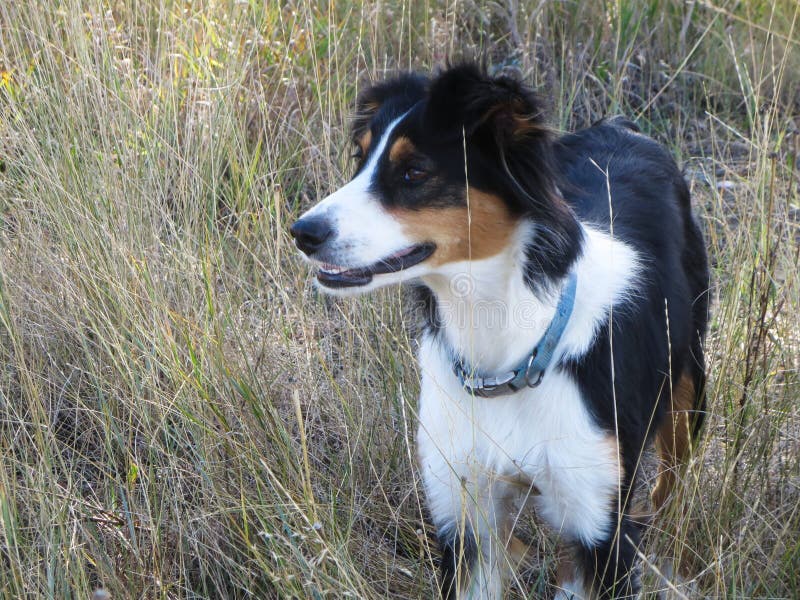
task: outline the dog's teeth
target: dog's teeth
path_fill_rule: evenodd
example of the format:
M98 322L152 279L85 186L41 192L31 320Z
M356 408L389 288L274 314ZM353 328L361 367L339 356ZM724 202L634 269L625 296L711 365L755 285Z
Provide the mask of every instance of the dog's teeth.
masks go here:
M339 274L347 270L346 268L330 264L323 264L320 269L323 272L329 274Z

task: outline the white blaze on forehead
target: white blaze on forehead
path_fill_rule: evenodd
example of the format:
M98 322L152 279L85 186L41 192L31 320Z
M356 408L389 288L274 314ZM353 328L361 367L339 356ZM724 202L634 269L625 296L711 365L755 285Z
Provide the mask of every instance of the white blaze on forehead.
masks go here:
M376 148L363 170L359 175L359 178L366 173L369 173L368 177L371 179L381 155L382 155L385 150L392 132L397 126L411 111L410 109L392 121L386 128L378 143Z
M410 111L408 111L394 120L388 125L371 155L367 163L358 175L350 182L332 194L328 196L321 201L314 207L305 213L303 217L312 214L318 215L326 211L329 206L340 199L346 194L352 197L367 194L369 186L374 176L379 160L385 149L392 132L404 117L406 117Z
M341 256L341 262L349 266L365 266L380 260L412 243L405 235L400 224L387 213L376 196L370 192L370 186L375 176L381 156L385 151L392 132L410 111L408 111L388 124L363 170L350 182L324 199L301 217L314 216L328 218L337 234L332 244L336 254Z

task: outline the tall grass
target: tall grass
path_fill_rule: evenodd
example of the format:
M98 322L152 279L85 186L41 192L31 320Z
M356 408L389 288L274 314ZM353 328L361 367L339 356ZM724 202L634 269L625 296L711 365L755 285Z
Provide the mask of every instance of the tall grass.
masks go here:
M794 0L505 3L441 2L289 3L32 0L0 3L0 589L6 597L88 598L101 587L114 598L427 597L434 595L437 554L418 485L413 446L417 381L403 296L398 289L355 301L332 301L316 294L286 235L286 226L305 207L348 177L347 115L359 87L398 68L429 69L460 55L484 56L493 68L516 68L551 99L552 123L565 129L584 125L609 112L624 112L673 150L684 163L713 260L713 321L708 343L710 418L683 483L683 494L645 540L645 581L650 590L660 585L653 556L677 556L689 575L677 591L694 597L800 597L800 312L799 248L800 14ZM522 598L550 595L552 541L536 536L541 552L513 591Z

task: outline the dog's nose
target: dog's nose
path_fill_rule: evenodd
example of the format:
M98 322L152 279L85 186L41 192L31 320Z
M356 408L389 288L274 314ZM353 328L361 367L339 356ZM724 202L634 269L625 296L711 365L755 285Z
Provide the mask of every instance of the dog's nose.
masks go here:
M333 230L329 222L324 217L306 217L295 222L290 229L290 233L295 239L296 244L299 249L308 255L310 255L319 250L324 243L332 234Z

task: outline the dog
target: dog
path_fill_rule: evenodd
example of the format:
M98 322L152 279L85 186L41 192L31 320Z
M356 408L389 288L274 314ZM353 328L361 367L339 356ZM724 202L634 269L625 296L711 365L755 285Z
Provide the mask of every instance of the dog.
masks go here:
M575 133L557 136L545 124L541 100L515 76L490 76L483 67L468 63L448 67L431 77L406 73L368 88L358 97L352 132L356 170L351 181L303 214L290 228L298 248L315 267L318 289L334 295L351 295L402 282L411 283L423 317L418 356L421 375L417 447L427 504L441 547L441 592L445 598L496 598L526 547L512 532L519 512L529 505L558 535L566 554L557 571L556 598L625 598L640 591L636 556L643 525L634 518L631 499L643 451L654 438L663 469L651 496L657 508L671 495L676 473L700 430L705 409L703 343L707 325L709 272L702 235L692 214L688 186L670 154L624 117L609 118Z

